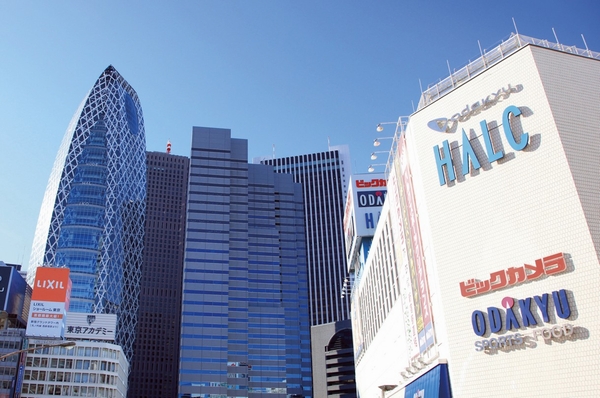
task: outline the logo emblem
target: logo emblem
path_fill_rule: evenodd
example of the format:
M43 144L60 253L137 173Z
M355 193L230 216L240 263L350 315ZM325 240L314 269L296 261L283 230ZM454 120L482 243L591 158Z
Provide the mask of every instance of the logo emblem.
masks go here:
M520 92L523 88L520 84L514 87L510 84L505 88L501 88L495 92L492 92L491 94L472 104L467 104L464 109L456 113L449 118L438 118L426 123L429 128L437 132L448 133L454 133L459 122L464 122L468 120L473 116L478 114L490 108L499 102L509 98L511 94Z
M87 315L87 321L88 325L90 325L95 322L96 318L96 316L94 315Z
M446 118L440 118L432 120L427 124L429 128L435 131L444 133L447 132L448 128L449 120Z

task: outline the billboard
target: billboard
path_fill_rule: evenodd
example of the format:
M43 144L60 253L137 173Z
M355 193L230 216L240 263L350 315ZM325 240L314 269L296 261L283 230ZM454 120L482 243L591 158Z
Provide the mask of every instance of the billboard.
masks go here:
M362 238L373 236L379 219L381 214L381 209L384 203L387 192L387 183L384 174L366 174L361 175L353 175L350 182L349 189L346 201L343 225L345 240L346 255L349 271L353 269L357 260L356 254L360 251ZM366 256L368 253L362 253Z
M401 238L402 258L403 262L400 271L402 283L402 298L405 316L412 320L409 324L405 325L407 336L410 340L409 349L412 358L424 353L435 344L435 336L427 276L427 269L416 201L412 179L412 174L407 152L405 136L402 136L398 144L398 151L394 161L393 170L390 177L390 186L396 187L391 196L394 220L396 225L395 232L400 234Z
M39 267L36 272L36 276L33 288L30 311L26 331L26 336L37 337L45 337L60 338L64 337L65 321L66 312L68 309L71 291L71 282L68 268L59 268Z
M351 189L353 197L353 213L355 225L356 236L366 237L373 236L387 192L387 183L384 174L369 174L367 180L358 175L353 175Z
M13 268L9 266L0 266L0 301L1 309L8 311L7 306L7 301L9 290L11 275Z
M103 314L79 313L69 312L67 316L65 336L66 339L82 339L105 340L115 340L116 318L116 314Z
M1 309L5 311L9 314L17 316L17 320L24 323L23 307L25 302L26 297L27 283L14 266L0 266L0 303Z

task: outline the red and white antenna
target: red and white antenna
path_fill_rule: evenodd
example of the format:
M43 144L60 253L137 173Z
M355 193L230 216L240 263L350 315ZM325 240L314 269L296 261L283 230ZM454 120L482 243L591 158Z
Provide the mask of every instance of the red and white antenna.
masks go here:
M167 141L166 150L167 154L170 154L171 152L171 144L170 140Z

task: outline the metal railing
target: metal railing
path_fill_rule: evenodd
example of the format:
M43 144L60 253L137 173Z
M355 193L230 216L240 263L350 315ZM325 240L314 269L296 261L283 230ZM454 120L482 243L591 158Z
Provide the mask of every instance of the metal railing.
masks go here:
M431 85L422 93L417 109L419 110L437 100L497 63L521 48L530 45L534 45L568 53L600 60L600 53L592 51L588 49L582 49L575 46L569 46L562 44L512 33L508 40L502 42L496 47L486 52L480 57L458 70L439 82Z

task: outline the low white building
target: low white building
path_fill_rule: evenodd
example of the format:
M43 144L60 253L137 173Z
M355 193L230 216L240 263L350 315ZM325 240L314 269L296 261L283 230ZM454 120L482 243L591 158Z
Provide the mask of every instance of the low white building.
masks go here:
M120 346L105 342L77 341L74 347L61 347L43 348L27 354L22 379L21 398L32 398L61 395L65 396L88 397L126 398L129 364ZM51 344L57 340L28 339L29 348Z
M600 386L595 365L600 352L596 337L600 332L598 312L600 273L600 53L513 34L507 41L423 93L418 110L408 119L399 119L393 160L388 165L387 197L364 269L355 278L352 300L357 387L361 397L466 397L597 396Z

